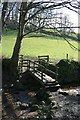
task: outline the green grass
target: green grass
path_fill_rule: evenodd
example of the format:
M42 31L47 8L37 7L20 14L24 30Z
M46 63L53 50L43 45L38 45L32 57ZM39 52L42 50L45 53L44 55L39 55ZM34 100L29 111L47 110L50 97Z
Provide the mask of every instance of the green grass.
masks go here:
M47 35L47 36L43 34L42 35L40 34L32 34L28 36L23 39L22 45L20 53L21 54L28 56L33 56L44 55L48 55L52 58L57 58L59 59L66 58L66 54L68 53L69 55L69 59L74 59L78 60L78 51L76 51L70 48L69 44L63 39L61 38L57 38L50 36ZM9 32L4 33L6 32L3 33L2 44L2 55L6 57L11 57L13 49L16 39L17 34L16 31L7 31ZM69 40L71 43L77 47L78 47L78 43L75 41Z
M11 31L7 30L9 31L3 32L2 41L2 56L7 57L11 57L15 43L17 34L16 31Z

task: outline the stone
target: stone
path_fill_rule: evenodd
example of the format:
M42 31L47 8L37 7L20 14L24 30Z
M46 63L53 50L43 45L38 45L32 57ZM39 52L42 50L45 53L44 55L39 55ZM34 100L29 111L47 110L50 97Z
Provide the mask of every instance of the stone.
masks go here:
M58 93L61 94L65 96L69 94L68 93L67 91L63 91Z
M33 112L39 109L39 106L38 105L34 105L30 108L30 112Z
M79 96L80 98L80 94L79 93L75 96Z
M21 102L19 101L15 103L17 104L16 105L19 107L21 104Z
M78 91L73 89L71 90L69 90L69 95L71 95L76 96L78 93Z
M21 103L23 104L20 104L20 109L22 110L26 110L29 106L29 105L25 103Z

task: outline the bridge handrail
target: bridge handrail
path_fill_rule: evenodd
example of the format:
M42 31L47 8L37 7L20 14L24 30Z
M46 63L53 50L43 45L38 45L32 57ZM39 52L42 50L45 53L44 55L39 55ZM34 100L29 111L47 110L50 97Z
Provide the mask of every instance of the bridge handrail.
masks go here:
M42 74L44 73L48 73L48 72L56 76L59 76L58 75L58 73L52 71L46 68L45 67L44 65L40 64L40 61L39 60L33 61L25 58L24 60L23 57L24 56L21 56L19 62L20 67L21 65L20 70L21 68L20 72L22 72L22 68L25 67L29 70L33 69L32 70L35 74L35 71L37 75L38 73L42 75L40 75L41 77L42 80L44 75ZM56 78L57 78L58 77L56 77Z

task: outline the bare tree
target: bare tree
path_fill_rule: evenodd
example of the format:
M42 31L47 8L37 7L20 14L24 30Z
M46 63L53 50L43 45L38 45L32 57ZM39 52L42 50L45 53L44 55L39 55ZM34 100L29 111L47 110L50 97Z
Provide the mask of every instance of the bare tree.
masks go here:
M19 56L21 45L21 44L23 37L31 32L36 31L40 29L45 25L43 24L40 28L40 24L42 23L39 23L38 27L37 25L36 27L34 23L33 26L35 26L35 27L36 28L29 31L28 31L26 34L24 30L26 23L28 26L28 22L30 25L30 21L35 20L35 17L39 15L41 15L39 14L45 12L45 10L51 9L55 10L53 9L59 9L63 7L67 7L67 8L72 10L76 12L78 12L77 9L80 8L80 6L78 4L80 3L76 2L76 0L74 2L71 0L58 0L54 1L56 0L52 1L54 0L50 1L52 0L43 1L39 0L41 1L33 0L35 1L31 0L30 1L24 2L21 3L21 6L19 10L20 14L19 19L19 26L18 33L15 45L13 51L13 53L11 59L11 66L12 70L15 74L16 76L17 72L17 69ZM34 11L35 12L33 12L30 14L29 15L30 11ZM40 16L39 19L37 20L40 20ZM35 8L35 11L34 10Z
M8 2L4 2L3 4L2 13L2 29L5 23L5 18L8 5Z
M10 17L10 13L12 12L14 7L16 3L3 2L2 5L3 6L2 9L2 30L4 26L5 26L6 22Z

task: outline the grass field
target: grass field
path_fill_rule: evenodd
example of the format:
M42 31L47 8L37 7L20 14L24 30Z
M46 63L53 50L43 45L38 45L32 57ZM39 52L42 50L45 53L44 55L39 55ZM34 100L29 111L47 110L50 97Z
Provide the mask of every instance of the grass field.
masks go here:
M21 49L20 54L22 54L28 56L33 56L44 55L48 55L52 58L59 59L66 58L66 54L68 53L69 55L69 59L74 59L78 60L78 51L73 50L69 45L64 39L52 37L47 35L47 36L43 34L44 35L38 34L34 34L36 35L31 34L33 35L30 35L24 38L23 40ZM2 55L6 57L11 57L12 53L16 38L17 34L15 31L8 31L4 33L3 32L2 43ZM75 41L70 40L71 43L77 47L78 47L78 43Z

